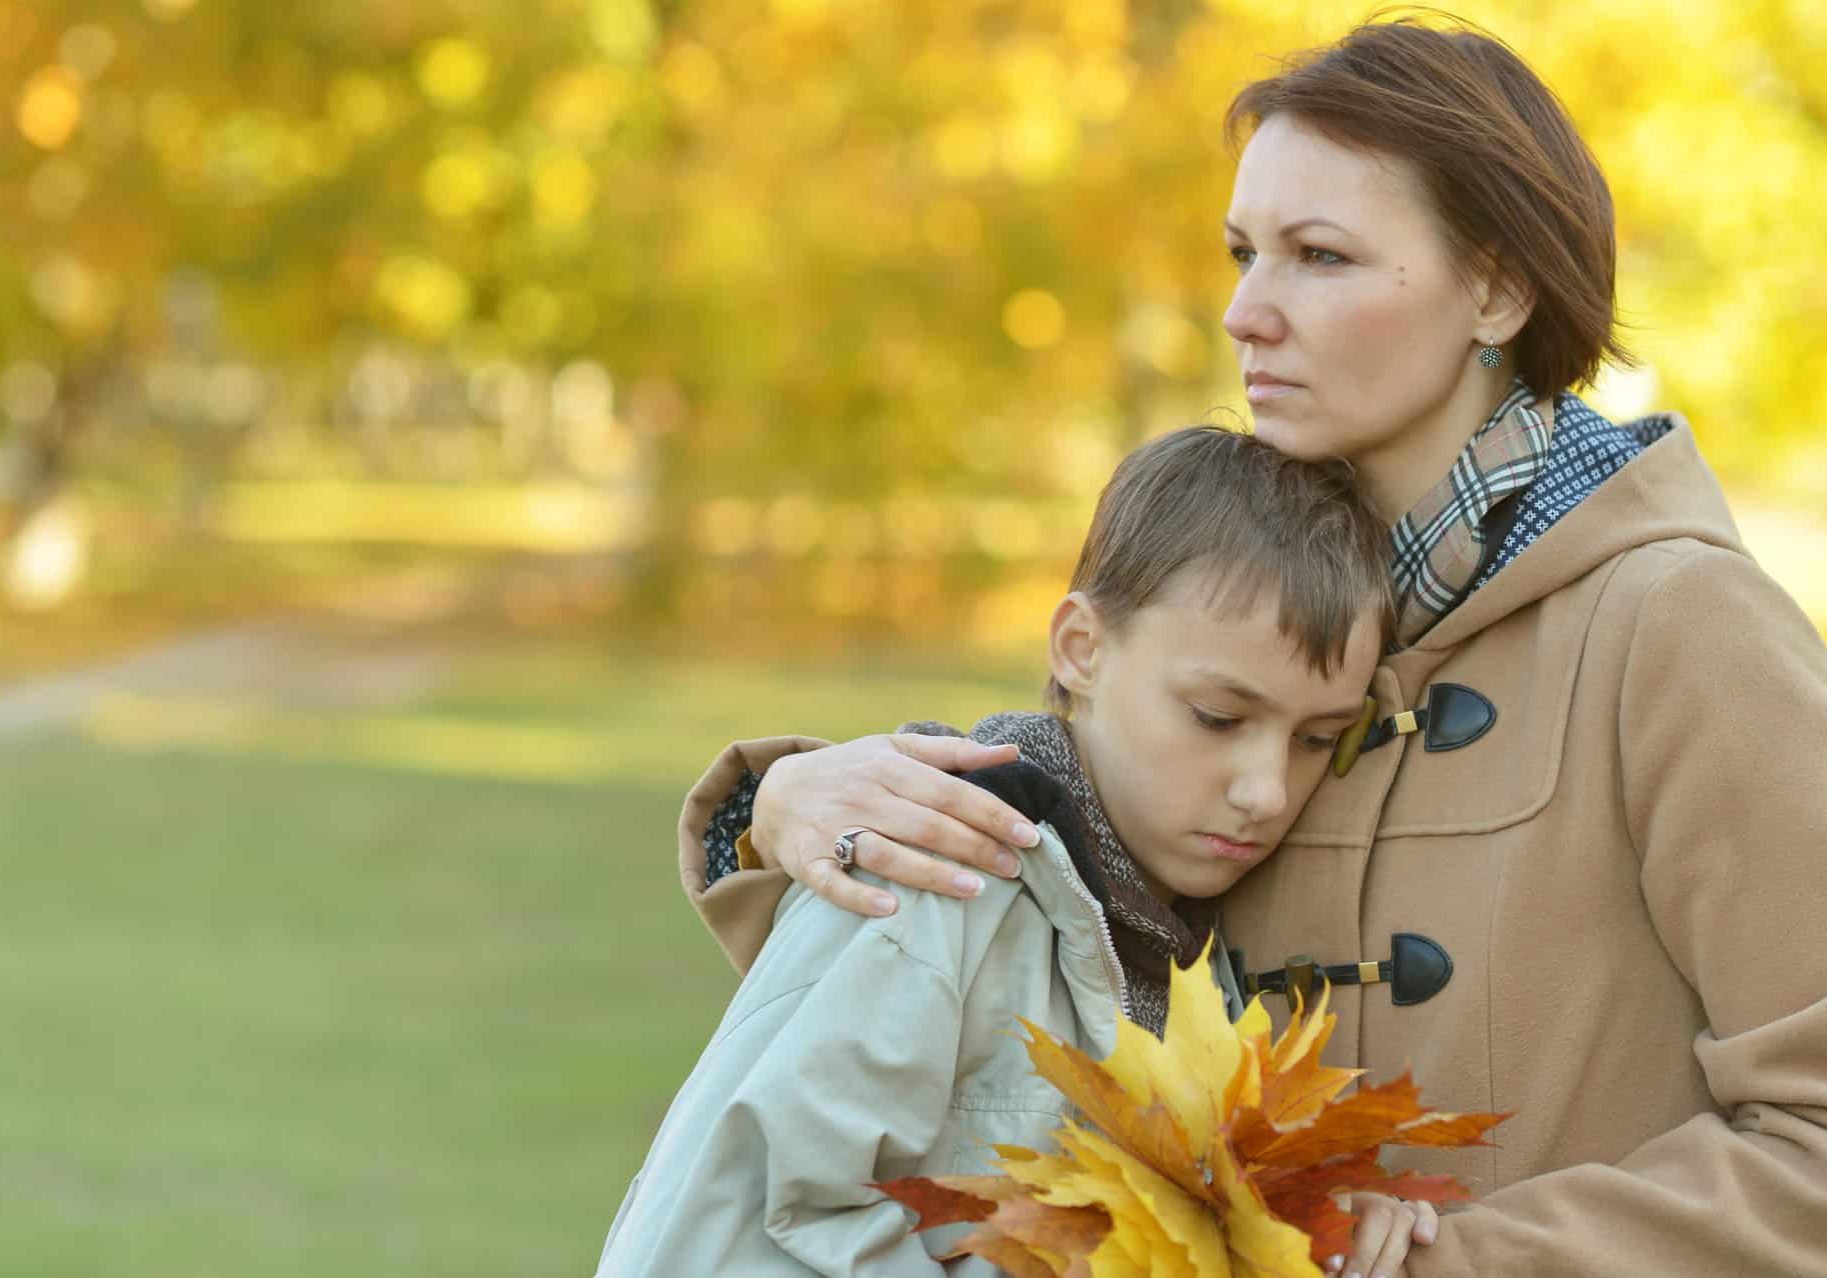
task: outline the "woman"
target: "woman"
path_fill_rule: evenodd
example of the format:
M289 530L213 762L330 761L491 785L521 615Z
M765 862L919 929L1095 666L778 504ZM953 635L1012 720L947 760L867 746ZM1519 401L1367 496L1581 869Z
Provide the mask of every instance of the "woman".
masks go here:
M1443 1219L1435 1246L1408 1258L1411 1274L1827 1274L1827 946L1816 918L1827 884L1827 652L1797 606L1750 561L1685 422L1670 414L1619 427L1570 393L1619 350L1612 335L1615 247L1609 191L1554 95L1504 46L1479 32L1398 22L1368 25L1239 95L1231 125L1248 133L1226 226L1240 274L1224 323L1239 356L1258 435L1297 457L1346 457L1391 528L1400 634L1373 680L1376 713L1272 858L1231 891L1224 926L1248 982L1267 992L1332 980L1336 1060L1388 1078L1411 1066L1436 1106L1517 1112L1492 1149L1420 1153L1403 1164L1458 1174L1484 1195L1479 1206ZM796 738L734 746L687 805L684 874L695 903L739 964L759 941L786 877L778 868L706 873L749 819L753 852L847 908L869 910L873 896L830 859L835 835L862 826L856 861L886 878L960 895L973 877L915 847L1002 873L1005 846L1032 843L1017 813L940 771L995 761L967 744L901 736L830 747Z

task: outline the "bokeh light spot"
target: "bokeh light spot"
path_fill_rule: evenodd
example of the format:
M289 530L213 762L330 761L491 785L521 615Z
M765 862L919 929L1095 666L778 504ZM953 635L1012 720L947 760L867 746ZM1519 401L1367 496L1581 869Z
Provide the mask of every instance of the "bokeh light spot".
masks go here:
M118 301L118 294L113 281L74 256L61 254L52 257L33 271L30 280L30 294L40 310L68 335L88 336L103 330L113 317Z
M716 56L701 44L683 40L668 51L662 63L661 78L670 97L685 114L692 117L711 116L721 105L725 96L724 74Z
M566 230L580 223L593 207L597 193L597 180L588 162L577 152L567 149L553 149L541 155L533 165L532 189L536 215L540 223L549 229Z
M933 166L940 175L952 180L967 180L980 177L987 173L996 161L996 135L980 118L960 113L944 121L929 135L928 148Z
M375 288L379 300L397 315L413 334L428 339L444 338L468 313L471 302L471 290L461 275L445 263L422 255L402 254L389 259L376 277Z
M1054 294L1040 289L1024 289L1011 296L1003 307L1002 319L1004 331L1013 342L1026 349L1039 350L1055 345L1063 334L1065 322L1064 309Z
M632 87L628 73L617 67L600 66L555 75L542 85L534 103L535 113L547 130L555 134L580 141L595 141L619 118L632 95Z
M597 45L606 55L621 61L632 62L643 58L649 54L657 42L658 29L647 0L592 0L590 8L590 32Z
M1032 106L1005 125L1001 139L1003 168L1012 176L1027 183L1042 183L1061 177L1068 168L1077 144L1076 123L1049 104Z
M421 52L418 65L418 83L428 99L443 108L454 110L467 107L479 97L490 79L491 69L488 55L479 45L460 37L442 37L428 43Z
M474 153L448 152L437 157L426 167L420 182L421 196L427 207L446 220L459 220L469 216L488 203L491 183L486 167Z
M748 552L756 546L759 532L757 514L751 502L737 498L716 498L704 502L695 513L693 533L697 546L706 553L718 556L734 556Z
M60 65L43 67L28 78L20 94L16 115L16 124L21 134L30 142L44 150L57 150L67 143L80 123L82 116L82 92L80 80L72 71Z
M763 521L764 535L772 552L779 556L792 557L802 556L814 548L822 537L824 523L823 514L810 498L802 494L787 494L778 498L769 506Z
M859 502L837 502L826 512L824 546L825 552L834 558L856 558L868 555L876 548L881 537L876 514L870 507Z

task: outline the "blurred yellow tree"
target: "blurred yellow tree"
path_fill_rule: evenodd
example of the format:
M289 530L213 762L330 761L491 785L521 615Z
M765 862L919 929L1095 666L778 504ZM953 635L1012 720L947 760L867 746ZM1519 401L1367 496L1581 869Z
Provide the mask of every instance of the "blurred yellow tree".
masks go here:
M1219 129L1231 93L1285 52L1336 37L1366 10L1337 3L1278 8L1224 0L956 0L938 5L837 0L407 0L278 5L243 0L0 0L0 72L8 137L0 152L0 404L15 451L29 440L48 473L68 469L91 385L138 379L188 344L231 347L276 376L333 379L363 345L380 339L472 371L492 361L601 360L616 381L618 415L658 452L656 563L663 569L704 542L701 498L815 494L862 502L939 485L974 496L1084 496L1132 440L1234 400L1233 365L1217 323L1232 276L1219 229L1233 164ZM1662 0L1514 0L1462 8L1512 42L1562 93L1606 167L1618 196L1624 312L1659 403L1691 412L1715 460L1735 474L1810 466L1812 492L1827 487L1827 259L1818 234L1827 167L1827 7L1804 0L1697 6ZM186 428L234 443L238 416ZM1612 398L1648 398L1641 379Z

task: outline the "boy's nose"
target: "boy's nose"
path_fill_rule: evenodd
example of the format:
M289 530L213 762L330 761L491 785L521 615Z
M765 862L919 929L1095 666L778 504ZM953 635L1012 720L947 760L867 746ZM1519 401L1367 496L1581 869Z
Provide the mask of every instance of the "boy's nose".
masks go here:
M1287 807L1286 750L1272 752L1276 757L1262 759L1254 766L1242 769L1234 776L1228 789L1227 799L1253 823L1271 821L1282 815Z

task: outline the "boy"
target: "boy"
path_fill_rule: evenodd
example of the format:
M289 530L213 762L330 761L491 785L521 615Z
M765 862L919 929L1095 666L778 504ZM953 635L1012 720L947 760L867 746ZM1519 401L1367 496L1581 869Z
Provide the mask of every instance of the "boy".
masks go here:
M1101 497L1068 594L1051 618L1049 714L994 714L971 732L975 741L1019 746L1021 760L971 777L1023 811L1041 828L1041 848L1023 857L1020 880L993 880L971 901L898 889L894 915L861 919L796 886L779 902L771 934L669 1114L611 1229L598 1275L994 1273L986 1261L935 1262L960 1229L909 1235L907 1212L866 1184L904 1176L989 1172L992 1143L1043 1147L1067 1109L1060 1095L1033 1074L1015 1024L1018 1014L1098 1057L1111 1050L1120 1013L1160 1034L1165 1022L1169 962L1191 963L1215 932L1218 896L1274 848L1320 779L1339 736L1356 721L1392 620L1385 530L1356 496L1343 466L1298 463L1249 437L1200 426L1155 439L1124 460ZM1213 971L1235 1016L1243 1004L1217 940ZM727 792L731 769L717 767L698 791Z

